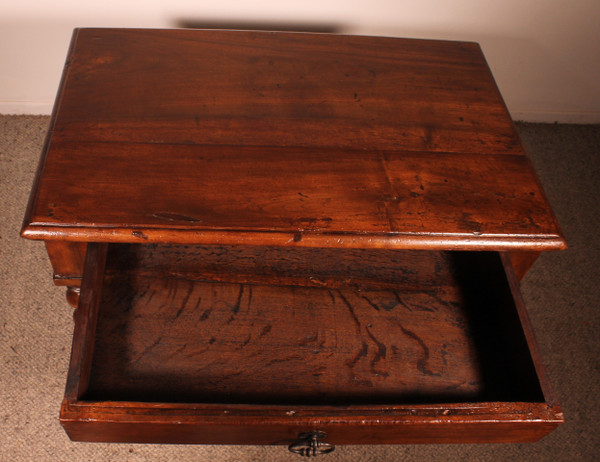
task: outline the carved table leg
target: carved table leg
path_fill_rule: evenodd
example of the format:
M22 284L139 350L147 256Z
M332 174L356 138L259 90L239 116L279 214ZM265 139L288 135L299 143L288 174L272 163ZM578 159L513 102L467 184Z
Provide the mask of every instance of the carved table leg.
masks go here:
M72 286L68 286L67 288L66 297L68 302L72 307L77 308L78 306L79 299L80 295L80 287Z

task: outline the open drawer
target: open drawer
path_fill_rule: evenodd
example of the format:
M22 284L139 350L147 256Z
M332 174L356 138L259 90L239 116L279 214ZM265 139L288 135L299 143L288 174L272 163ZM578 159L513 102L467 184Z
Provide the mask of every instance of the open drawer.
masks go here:
M87 441L251 444L289 444L303 432L325 431L327 442L338 444L480 442L534 442L561 423L563 416L551 393L510 263L500 253L288 248L283 247L89 244L79 306L76 312L72 356L61 421L71 439Z

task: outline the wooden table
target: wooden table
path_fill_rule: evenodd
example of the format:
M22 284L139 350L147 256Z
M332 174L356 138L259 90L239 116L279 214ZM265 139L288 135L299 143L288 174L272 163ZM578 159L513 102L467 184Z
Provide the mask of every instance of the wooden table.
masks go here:
M479 47L476 43L290 33L176 30L77 29L74 34L21 235L45 241L57 284L68 286L68 300L77 307L72 355L61 420L71 439L93 441L253 444L291 444L294 452L328 452L333 444L536 441L564 419L544 372L517 284L542 250L564 249L565 243Z

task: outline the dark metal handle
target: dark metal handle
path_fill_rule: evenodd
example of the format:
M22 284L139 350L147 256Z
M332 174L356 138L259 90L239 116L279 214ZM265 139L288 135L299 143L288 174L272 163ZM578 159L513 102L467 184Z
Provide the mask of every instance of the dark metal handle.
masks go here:
M335 448L334 445L322 441L327 435L321 431L313 431L300 434L296 441L288 446L290 452L306 457L315 457L322 454L327 454L333 452Z

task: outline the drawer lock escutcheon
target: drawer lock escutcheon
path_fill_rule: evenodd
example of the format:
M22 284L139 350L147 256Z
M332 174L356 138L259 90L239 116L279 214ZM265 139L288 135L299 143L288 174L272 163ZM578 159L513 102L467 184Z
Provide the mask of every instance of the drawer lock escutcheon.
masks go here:
M321 431L312 431L300 434L297 440L288 446L290 452L306 457L315 457L322 454L327 454L333 452L335 448L335 446L329 443L323 441L327 434Z

